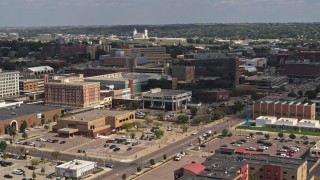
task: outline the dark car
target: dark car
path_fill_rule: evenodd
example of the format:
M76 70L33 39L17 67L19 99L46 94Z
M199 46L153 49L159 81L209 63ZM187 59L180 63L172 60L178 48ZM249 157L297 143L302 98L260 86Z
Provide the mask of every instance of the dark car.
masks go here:
M35 170L36 169L35 166L28 166L28 169L31 170Z
M201 144L200 147L206 147L206 145L205 144Z
M128 151L132 150L132 147L128 147L130 148L127 148L127 152Z
M266 143L262 140L257 140L257 143L264 144L262 143Z
M22 145L29 145L29 142L23 142Z
M50 173L52 174L48 174L46 177L46 178L53 179L55 178L55 173Z
M270 147L273 145L271 142L265 142L264 145Z
M257 135L265 135L261 132L256 132Z
M291 148L287 146L283 146L283 149L287 149L287 150Z
M257 152L263 152L264 150L259 148L258 147Z
M12 179L14 177L9 174L7 174L2 177L7 178L8 178Z
M126 142L123 144L127 145L132 144L130 142Z
M221 147L227 147L227 145L221 145Z
M118 147L114 148L113 151L116 151L114 152L119 151L120 151L120 148Z
M116 148L116 145L112 145L108 148L111 149Z
M62 144L66 143L66 141L61 141L60 144Z
M109 144L106 144L102 147L109 147Z
M60 141L55 139L51 141L53 142L51 143L56 143Z
M302 143L306 145L309 144L309 141L305 141L306 142Z

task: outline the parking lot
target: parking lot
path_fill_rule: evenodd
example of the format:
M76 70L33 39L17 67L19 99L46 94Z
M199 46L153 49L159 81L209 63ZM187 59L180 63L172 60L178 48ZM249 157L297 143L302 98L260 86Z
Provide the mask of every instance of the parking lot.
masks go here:
M292 158L301 158L305 157L306 153L308 153L309 148L313 145L309 144L303 144L303 142L296 143L295 141L291 141L287 140L286 142L280 142L280 140L271 139L267 140L265 140L263 136L256 136L252 138L253 137L245 136L231 136L233 137L228 137L218 138L213 140L206 144L206 147L202 147L202 151L207 152L213 152L217 149L221 147L225 147L235 149L246 150L247 152L251 151L252 152L258 152L262 154L268 154L274 156L284 156L283 154L288 154L292 155ZM295 146L299 147L299 151L297 152L293 152L289 153L290 149ZM238 142L242 140L247 142L242 143L242 144ZM270 147L268 145L269 143L272 144ZM286 152L282 149L287 149ZM259 141L260 143L257 142ZM282 152L279 151L281 150Z

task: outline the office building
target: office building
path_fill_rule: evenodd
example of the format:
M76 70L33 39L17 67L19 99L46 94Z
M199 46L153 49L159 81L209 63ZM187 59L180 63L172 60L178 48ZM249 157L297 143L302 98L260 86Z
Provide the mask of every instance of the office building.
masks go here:
M84 69L83 71L84 77L89 77L103 75L107 74L111 74L115 73L124 72L128 73L132 71L131 68L127 68L111 67L107 67L99 66L97 67L93 67Z
M45 85L44 79L23 79L19 80L19 91L22 93L27 93L43 91L44 89L44 83Z
M84 80L83 74L60 74L58 75L54 75L50 81L51 82L63 83L76 82L83 82Z
M315 120L315 116L316 114L315 110L316 108L314 103L308 104L310 103L303 103L299 102L297 103L293 102L271 101L255 101L253 104L253 119L255 119L260 116L273 116L279 118L294 118L299 120L304 119L308 119Z
M195 79L195 66L193 64L183 63L173 63L172 66L172 77L178 79L178 81L193 82Z
M206 159L204 163L200 164L196 163L192 163L184 166L174 172L174 179L181 180L190 180L194 179L205 180L209 179L218 180L238 180L269 179L276 180L274 179L283 180L298 180L307 179L308 168L307 165L307 160L281 157L277 157L266 155L254 155L246 156L238 154L234 154L230 155L226 154L214 154Z
M142 93L143 108L150 109L158 109L171 111L175 111L179 110L184 109L186 108L186 104L191 101L192 93L191 91L179 90L174 90L166 89L154 88L156 89L151 89L150 91Z
M320 141L318 141L315 145L311 147L309 152L309 156L314 157L315 157L319 158L320 156Z
M148 63L150 64L140 65L142 66L137 66L133 68L133 72L138 73L148 73L165 74L169 74L170 70L170 67L168 63L161 64L159 63Z
M43 122L43 123L47 123L54 122L61 116L63 109L59 107L46 106L42 105L38 105L22 104L21 103L10 107L6 106L5 108L0 108L0 134L8 134L8 126L10 125L15 127L17 131L19 131L20 125L25 121L27 122L28 126L29 127L33 126L37 126Z
M111 49L111 45L107 45L93 44L95 45L90 45L86 46L86 53L91 57L89 58L93 59L100 58L98 57L97 57L96 53L98 50L102 50L108 54L109 54Z
M96 137L100 135L106 136L116 132L121 129L124 123L133 123L135 120L135 111L118 111L102 109L95 109L93 110L84 112L65 117L58 119L57 124L52 127L53 131L58 133L61 135L71 137L75 135L83 135L91 137Z
M12 96L19 95L19 72L17 71L2 71L2 69L0 69L0 98L3 97L7 97Z
M51 105L71 107L82 108L96 106L100 104L100 85L99 83L91 82L84 82L62 83L57 83L51 82L45 84L45 104Z
M98 166L97 164L99 163L95 162L82 160L74 159L74 160L58 165L55 168L55 172L56 174L60 174L64 177L78 180L79 179L84 176L88 174L90 174L95 170L96 170Z
M20 74L23 80L24 79L43 79L45 83L47 83L51 77L52 77L54 73L54 69L52 67L48 66L37 66L39 67L34 67L23 69L23 70Z
M229 101L230 97L230 92L224 89L198 89L194 91L193 96L195 99L201 102L205 102L209 103L216 102L222 102Z
M268 76L258 73L258 75L251 76L247 77L245 77L244 84L245 85L250 86L251 89L258 89L256 90L262 89L269 90L274 89L278 89L282 86L287 84L288 80L286 76Z
M292 78L296 78L315 79L320 78L320 61L318 62L310 62L309 60L306 60L302 61L288 61L288 62L284 64L284 74L289 77Z

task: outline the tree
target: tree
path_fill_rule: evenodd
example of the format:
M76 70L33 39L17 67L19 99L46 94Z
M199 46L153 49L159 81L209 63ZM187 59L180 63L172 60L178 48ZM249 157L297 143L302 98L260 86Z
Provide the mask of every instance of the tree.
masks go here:
M144 119L147 125L149 125L153 123L153 119L148 116L144 117Z
M1 152L5 152L5 151L7 147L7 143L5 141L1 141L0 144L0 148Z
M157 139L159 139L164 135L164 131L159 129L158 129L154 131L154 135L155 135Z
M292 90L289 94L288 92L288 97L297 97L297 93L296 95Z
M154 159L150 159L149 163L152 165L155 165L155 160Z
M48 131L49 129L49 125L44 125L44 129Z
M284 137L284 133L280 132L279 131L278 136L279 138L283 138Z
M265 134L264 138L265 136L265 140L266 138L267 140L271 137L270 136L269 134Z
M152 124L154 124L154 126L159 127L164 123L156 121Z
M23 156L25 149L24 147L20 147L20 151Z
M187 132L188 128L189 127L185 125L181 125L180 128L181 129L183 133Z
M163 112L161 112L157 114L157 116L159 120L163 120L165 116L165 113Z
M301 91L298 91L298 95L301 96L303 96L303 91L299 90Z
M126 129L126 132L128 132L130 128L131 129L132 128L132 124L130 123L123 123L122 126L122 128Z
M125 174L124 175L123 173L122 178L124 180L127 178L127 175Z
M140 166L137 167L137 172L141 172L141 170L142 170Z
M286 90L285 86L281 86L280 89L280 91L285 92Z
M43 166L41 169L41 173L44 174L45 174L45 168Z
M59 151L55 151L51 153L51 156L55 158L56 159L58 159L59 155L60 157L60 152Z
M137 131L139 128L140 126L141 128L141 123L139 121L135 121L134 124L134 125Z
M249 133L250 137L253 137L254 135L254 133Z
M184 123L188 123L189 121L189 117L186 115L179 115L177 118L177 123L183 124Z
M134 139L136 137L135 133L132 133L131 135L131 139Z
M305 92L305 95L308 96L308 99L312 99L316 98L317 94L318 93L312 90L309 90Z
M128 108L132 110L136 110L140 108L140 103L137 101L132 101L128 104Z
M192 119L192 124L197 125L199 125L203 122L203 118L199 117L195 117L197 118Z
M13 140L17 134L16 130L13 126L9 125L8 129L9 135L13 137Z
M20 125L20 132L25 132L26 129L28 125L26 121L22 121L24 122Z
M190 108L190 112L192 115L196 115L198 111L198 108L196 107L192 107Z
M308 140L308 136L302 135L304 136L302 136L299 138L303 140L306 141Z
M228 129L224 128L226 129L223 129L222 134L224 137L228 136L228 131L229 133Z
M28 135L25 131L24 133L23 131L22 138L27 139L28 137Z
M37 159L32 159L31 162L31 166L35 167L35 166L39 165L39 160Z
M35 179L37 175L36 174L33 170L32 177L34 179Z
M165 153L163 156L164 161L165 160L167 159L167 155Z
M289 138L293 140L296 139L296 135L295 134L291 134L290 133Z

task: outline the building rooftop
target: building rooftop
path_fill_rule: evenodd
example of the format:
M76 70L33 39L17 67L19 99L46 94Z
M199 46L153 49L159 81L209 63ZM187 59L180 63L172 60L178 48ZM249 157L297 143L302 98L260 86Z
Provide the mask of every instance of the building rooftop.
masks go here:
M76 170L81 169L88 166L93 164L97 164L97 162L87 161L75 159L75 160L70 161L55 167L60 168L73 170Z
M152 95L155 96L170 96L179 95L181 94L190 92L191 94L191 91L182 90L178 90L164 89L157 88L155 89L151 89L150 91L146 92L145 92L141 95L145 96L149 96L147 95L152 96Z
M48 106L42 105L37 105L25 104L21 104L19 108L19 106L8 108L0 108L0 121L23 116L37 113L41 113L59 109L62 109L59 107Z
M64 117L59 120L77 121L81 121L86 122L92 121L97 119L106 117L111 116L120 116L127 113L134 112L132 111L117 111L113 110L99 109L93 109L95 110L83 112L78 114L74 114L71 116Z
M88 82L78 81L76 82L61 82L63 83L57 82L50 82L45 84L50 85L57 85L72 86L80 86L84 85L97 84L101 84L98 82Z
M46 71L53 71L54 69L52 67L48 66L39 66L37 67L32 67L27 69L31 71L33 72Z
M280 80L284 78L286 78L286 76L263 76L256 75L252 76L246 77L246 80L251 81L276 81Z

